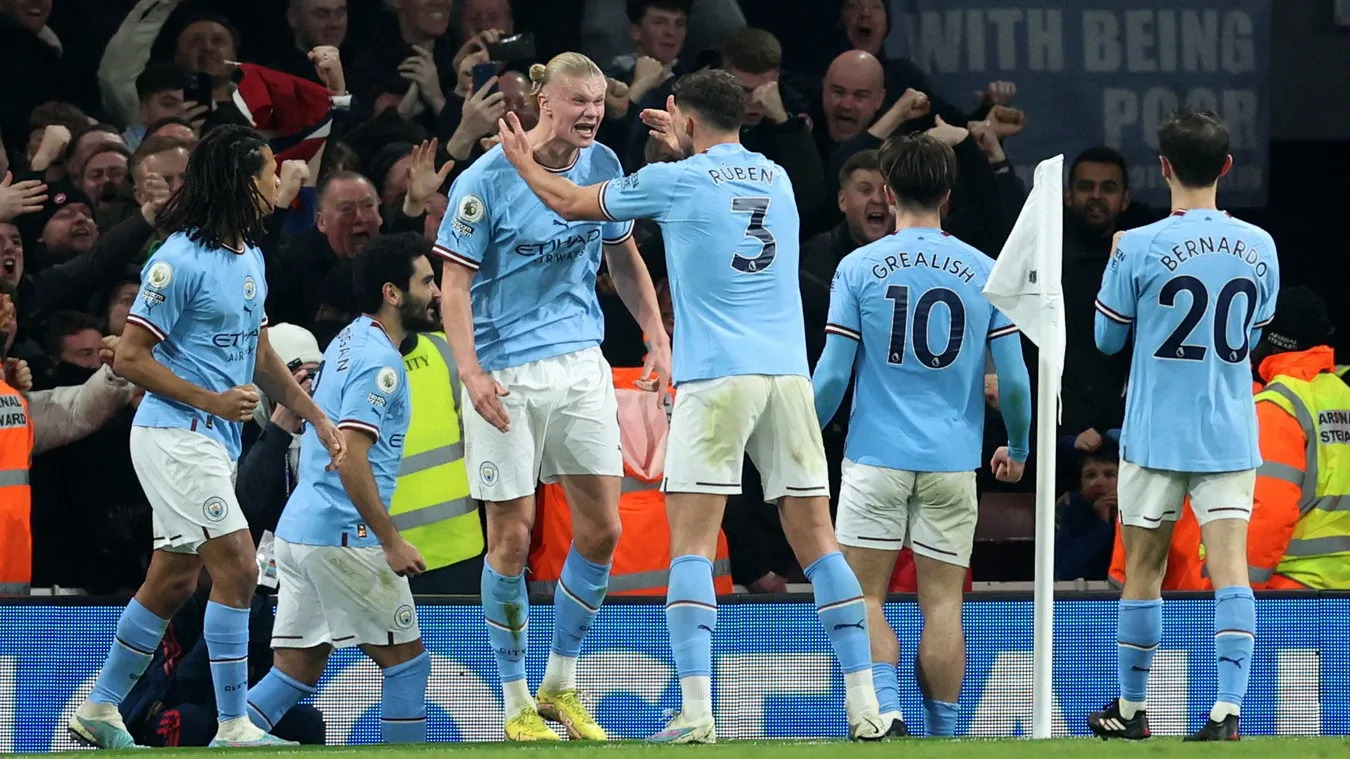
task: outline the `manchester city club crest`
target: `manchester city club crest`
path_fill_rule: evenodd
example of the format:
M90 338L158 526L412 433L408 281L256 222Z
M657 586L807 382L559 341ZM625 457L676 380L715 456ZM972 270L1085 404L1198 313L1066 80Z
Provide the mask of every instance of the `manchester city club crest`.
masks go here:
M396 611L394 617L394 623L397 628L405 630L411 628L414 622L414 611L411 605L402 605Z
M243 294L245 299L251 301L255 298L257 292L256 281L250 276L246 276L243 281Z
M482 483L486 486L493 486L497 482L499 475L499 471L495 464L491 462L485 462L480 465L479 472Z
M203 513L205 518L212 522L221 522L227 515L228 511L228 507L225 501L218 497L212 497L206 501L203 507Z

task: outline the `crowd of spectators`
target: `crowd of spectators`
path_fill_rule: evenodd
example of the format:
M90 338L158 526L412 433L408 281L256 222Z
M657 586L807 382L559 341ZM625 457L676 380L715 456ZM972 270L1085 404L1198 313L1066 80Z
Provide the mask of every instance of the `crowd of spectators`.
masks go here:
M497 119L509 110L528 127L535 121L526 68L564 49L579 49L597 61L610 79L600 140L617 152L627 171L668 158L637 117L643 108L662 108L677 76L709 65L729 70L745 88L744 144L782 165L793 182L802 221L801 291L811 361L822 351L830 281L841 257L893 230L875 150L893 133L923 130L954 146L961 176L945 216L946 230L996 257L1028 193L1007 160L1028 120L1054 116L1018 110L1017 82L994 81L981 93L938 91L915 63L886 52L887 4L879 0L841 1L835 27L798 68L785 68L781 30L750 28L734 0L595 0L553 3L500 0L290 0L286 2L155 0L0 0L0 46L8 63L0 85L0 174L10 173L0 193L0 286L17 304L17 324L8 325L9 358L27 361L35 391L82 386L80 439L38 453L32 467L34 587L60 585L103 594L134 588L142 578L150 547L149 508L128 460L128 430L140 396L105 367L138 289L139 268L160 239L154 216L182 180L188 158L202 134L221 124L254 122L275 138L283 186L264 246L274 344L299 376L314 369L328 340L355 315L348 264L377 234L412 230L433 240L445 210L448 184L496 143ZM1063 278L1069 317L1060 459L1069 463L1065 526L1097 541L1113 520L1114 480L1092 466L1114 460L1112 440L1122 420L1126 364L1097 352L1092 339L1092 308L1115 230L1153 221L1162 211L1131 204L1126 161L1112 149L1098 146L1078 154L1066 181ZM747 467L746 493L732 501L725 521L736 582L756 590L775 590L800 574L771 506L761 503L753 467ZM268 403L247 431L239 485L244 508L266 513L280 506L262 495L285 486L299 420L285 408ZM604 352L613 366L640 366L644 340L602 273L597 287L607 319ZM666 290L662 238L654 225L638 224L637 239L667 311L667 329L677 329ZM825 438L836 485L847 421L846 409L827 425ZM1005 438L990 386L986 443L990 450ZM496 80L475 86L475 66L498 62ZM1006 488L985 476L982 489ZM1015 488L1031 492L1031 477Z

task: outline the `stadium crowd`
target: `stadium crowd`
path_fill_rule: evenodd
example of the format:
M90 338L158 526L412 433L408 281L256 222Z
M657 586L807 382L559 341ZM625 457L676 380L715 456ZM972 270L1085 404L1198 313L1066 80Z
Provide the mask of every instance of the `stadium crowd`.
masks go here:
M992 256L998 256L1028 193L1007 159L1028 119L1055 117L1017 109L1017 82L995 81L980 93L937 91L914 62L886 54L887 5L879 0L844 0L832 33L821 36L814 63L788 70L775 30L750 28L734 0L592 0L582 3L513 3L509 0L290 0L286 3L177 0L0 0L0 40L7 72L0 84L0 289L13 307L5 325L5 380L28 397L32 435L3 430L6 461L31 456L31 515L0 503L5 594L58 585L100 595L126 592L142 582L151 549L150 509L130 464L127 440L141 392L111 372L111 357L138 291L141 266L161 239L155 216L179 185L197 141L222 124L252 124L267 133L280 163L281 188L264 250L272 343L300 382L313 374L329 340L359 313L352 291L351 260L378 235L412 230L434 242L452 181L497 142L498 118L513 112L528 129L535 120L527 70L560 50L579 49L601 64L608 78L605 118L597 137L617 153L627 173L669 158L638 117L643 108L662 108L678 76L712 65L729 71L746 91L742 142L784 167L792 182L802 222L801 290L811 362L823 351L831 278L844 255L893 231L875 150L892 134L923 130L954 147L960 173L943 228ZM1093 340L1093 305L1116 231L1155 221L1167 211L1130 202L1129 168L1118 152L1100 145L1075 153L1065 185L1063 283L1067 312L1056 574L1061 579L1106 580L1115 542L1115 476L1128 358L1100 354ZM408 455L460 452L404 466L393 511L432 569L413 583L417 593L477 593L484 541L480 512L467 495L460 433L443 421L461 413L454 363L443 337L431 333L404 349L412 384L433 390L415 402ZM610 591L662 595L669 556L659 482L662 420L621 412L625 452L624 527ZM772 505L763 503L754 468L746 467L745 493L730 500L719 546L719 591L779 592L802 577ZM292 410L265 400L246 432L237 488L256 540L266 544L295 478L300 420ZM597 287L607 323L603 350L620 392L631 392L645 353L645 339L603 271ZM543 488L531 554L531 591L552 592L571 530L561 490ZM1317 297L1299 289L1281 299L1283 351L1305 353L1326 344L1332 325ZM676 330L657 225L639 221L634 235L658 289L667 332ZM1300 516L1286 508L1263 523L1259 506L1253 523L1278 526L1259 568L1270 580ZM1197 534L1178 550L1176 588L1204 582ZM824 429L834 493L837 489L848 404ZM985 458L1005 440L993 373L988 374ZM982 491L1033 492L1032 466L1023 482L1008 486L982 473ZM1296 427L1277 443L1301 470L1303 442ZM558 255L571 245L564 232L521 255ZM902 561L891 587L912 588ZM1029 578L1029 562L996 579ZM1274 493L1294 508L1299 494ZM1327 581L1350 583L1350 569Z

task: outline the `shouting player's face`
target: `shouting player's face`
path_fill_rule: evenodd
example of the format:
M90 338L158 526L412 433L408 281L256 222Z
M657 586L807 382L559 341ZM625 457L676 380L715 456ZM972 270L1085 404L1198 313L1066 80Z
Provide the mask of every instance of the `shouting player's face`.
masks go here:
M427 258L423 256L414 259L414 270L409 283L409 288L404 294L399 310L404 330L410 332L433 331L441 329L435 307L439 300L440 293L435 283L434 272Z
M541 104L541 113L549 117L553 126L555 139L562 140L578 148L588 147L593 143L604 115L605 106L606 80L600 76L583 77L560 77L545 88Z
M265 215L269 214L274 210L280 182L276 169L274 154L270 148L264 147L262 168L254 175L254 181L264 206L258 210Z

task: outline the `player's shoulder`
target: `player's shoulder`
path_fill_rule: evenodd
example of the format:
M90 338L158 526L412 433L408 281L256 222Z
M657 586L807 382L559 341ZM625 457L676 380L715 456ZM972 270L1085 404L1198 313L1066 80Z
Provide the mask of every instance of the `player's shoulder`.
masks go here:
M508 172L513 176L517 176L517 172L506 157L500 144L494 146L482 155L466 168L452 184L452 193L456 185L461 185L475 187L482 191L489 190L502 176Z
M1232 215L1225 211L1223 214L1225 223L1241 231L1246 235L1257 240L1263 245L1273 251L1275 247L1275 241L1272 235L1264 228L1256 224Z
M606 172L622 174L623 170L621 162L615 152L609 146L597 141L582 150L584 156L591 168L592 172Z
M171 235L160 244L148 258L142 272L142 280L147 284L157 289L164 289L174 281L182 281L201 269L205 262L206 247L192 241L186 233L179 232Z

